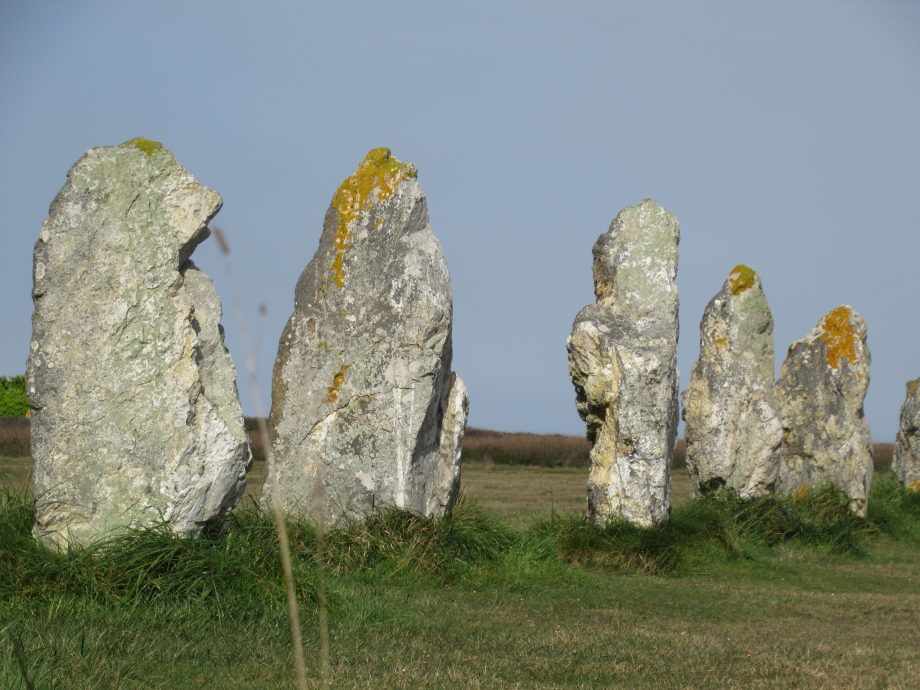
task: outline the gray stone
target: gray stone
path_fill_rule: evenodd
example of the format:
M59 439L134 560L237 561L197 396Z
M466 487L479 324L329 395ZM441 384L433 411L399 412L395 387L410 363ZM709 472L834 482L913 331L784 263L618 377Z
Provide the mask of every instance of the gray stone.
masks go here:
M870 352L866 340L866 323L852 307L844 305L826 314L806 337L791 344L774 391L783 429L782 458L777 487L778 492L804 496L810 491L828 485L840 487L851 499L850 508L860 516L866 517L868 495L873 469L871 433L864 415L863 403L869 383Z
M906 398L900 412L900 424L897 436L891 470L902 484L909 489L916 492L920 492L920 378L907 382Z
M164 522L179 535L195 536L206 526L222 526L229 512L241 499L251 458L235 381L236 371L223 342L220 303L211 280L188 259L196 246L210 235L207 224L223 203L218 194L200 184L157 142L138 139L118 147L92 148L69 170L67 182L53 202L34 251L33 332L26 382L32 410L32 446L36 502L35 535L48 543L88 544L123 528L141 528Z
M678 335L678 295L675 281L678 261L679 226L675 217L649 199L638 206L623 209L593 247L593 271L597 303L587 305L576 317L567 345L570 376L576 388L576 405L593 445L588 490L588 515L600 524L620 517L640 526L665 521L669 514L670 473L678 422L678 373L675 360Z
M448 270L439 245L429 226L426 199L417 182L415 167L392 158L388 149L375 149L337 191L327 213L318 250L296 285L294 312L282 333L273 378L273 396L269 427L275 465L267 473L262 503L270 506L273 473L277 473L281 507L287 513L331 525L363 517L375 508L392 505L434 517L450 512L459 491L460 453L469 405L464 384L451 370L452 295Z
M700 327L700 357L692 369L690 383L681 400L687 446L687 468L693 480L696 495L708 488L727 486L743 498L762 497L773 493L779 470L781 454L782 428L773 397L774 369L773 318L758 275L747 266L739 265L733 270L721 289L707 305Z

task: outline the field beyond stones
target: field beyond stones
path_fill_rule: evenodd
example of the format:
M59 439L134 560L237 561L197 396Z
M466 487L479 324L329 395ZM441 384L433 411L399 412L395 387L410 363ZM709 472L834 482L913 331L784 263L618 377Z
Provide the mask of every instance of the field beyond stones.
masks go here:
M823 491L799 500L742 502L719 496L691 500L679 453L674 474L672 520L665 526L644 530L621 524L602 530L583 524L587 444L580 438L470 431L465 447L462 502L451 520L428 520L389 510L359 526L327 535L325 565L333 687L356 688L912 688L920 672L920 496L898 488L887 475L890 444L876 445L876 473L867 521L851 516L843 496ZM9 452L22 430L0 429L4 488L0 495L0 686L15 688L295 688L288 620L273 528L250 507L236 510L229 532L192 542L155 532L130 535L88 550L59 555L37 547L30 537L29 457ZM320 687L315 534L304 525L290 525L309 678ZM262 467L258 461L249 482L257 489Z

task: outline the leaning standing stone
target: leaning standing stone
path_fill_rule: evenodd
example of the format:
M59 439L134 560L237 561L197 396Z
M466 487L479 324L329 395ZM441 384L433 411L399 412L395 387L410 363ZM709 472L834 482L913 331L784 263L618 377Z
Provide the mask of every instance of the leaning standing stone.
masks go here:
M283 511L333 525L344 519L359 519L377 507L393 505L426 515L441 515L451 510L459 490L461 447L469 405L463 381L451 371L452 294L447 265L429 225L426 199L416 180L416 168L391 157L388 149L375 149L338 189L328 210L318 250L296 284L294 312L281 337L273 376L272 407L269 425L275 465L269 469L263 489L263 506L272 503L273 472L277 474Z
M210 279L188 259L197 245L209 236L207 224L223 203L218 194L200 184L158 143L138 138L121 146L90 149L69 171L67 182L54 200L34 251L33 332L26 381L32 410L32 443L36 504L35 535L50 544L87 544L123 528L139 528L163 522L179 535L196 535L207 525L221 525L242 496L251 458L235 381L236 371L222 340L221 305Z
M900 425L896 440L893 460L891 470L902 484L909 489L916 492L920 492L920 379L907 382L907 395L900 412Z
M774 369L773 318L758 275L747 266L738 265L707 306L700 327L700 357L693 367L689 386L682 396L682 408L687 446L687 466L697 493L708 488L727 486L743 498L772 495L778 474L781 454L782 429L773 398Z
M777 489L784 493L802 494L825 485L835 485L844 490L851 499L851 509L861 517L866 517L868 493L872 478L873 462L870 428L864 416L863 403L869 383L870 352L866 340L866 324L855 310L845 305L827 313L805 339L792 343L774 390L783 428L782 458Z
M678 335L678 295L675 281L678 259L679 226L676 218L649 198L638 206L624 208L593 247L593 271L597 303L587 305L576 317L567 345L570 376L576 388L576 404L593 445L588 490L588 515L600 524L619 517L642 526L666 520L669 514L670 472L678 422L678 373L675 360Z

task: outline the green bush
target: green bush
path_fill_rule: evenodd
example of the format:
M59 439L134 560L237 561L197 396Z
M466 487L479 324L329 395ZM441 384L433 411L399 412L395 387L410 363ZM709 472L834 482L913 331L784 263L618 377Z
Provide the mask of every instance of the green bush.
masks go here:
M26 417L29 407L28 399L26 393L25 377L21 375L8 378L4 376L0 376L0 417Z

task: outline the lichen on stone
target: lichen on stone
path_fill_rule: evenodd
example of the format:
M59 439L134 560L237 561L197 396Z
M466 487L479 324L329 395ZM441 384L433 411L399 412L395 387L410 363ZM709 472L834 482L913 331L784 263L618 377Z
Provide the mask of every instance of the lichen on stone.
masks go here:
M339 391L345 379L345 375L350 365L343 365L334 376L333 381L333 385L327 389L328 395L326 399L326 403L333 403L337 402L339 395Z
M851 364L855 364L857 360L856 353L856 337L850 321L850 309L846 306L841 306L828 313L823 320L823 332L818 336L826 344L828 365L834 369L839 369L843 357L847 357Z
M164 148L161 142L154 141L141 137L137 137L120 145L120 147L125 148L130 146L134 146L144 152L148 156L150 156L158 150Z
M345 180L335 193L332 203L338 214L338 226L333 242L336 250L333 257L330 274L333 280L340 289L345 286L345 278L343 262L345 252L349 247L350 232L349 227L352 222L358 219L361 213L369 207L371 194L374 191L377 202L388 199L392 196L401 180L407 177L415 178L418 170L413 166L391 157L391 151L387 148L378 148L370 151L360 165L358 171Z
M738 264L732 271L729 279L731 292L735 297L754 286L757 275L755 271L743 264Z

